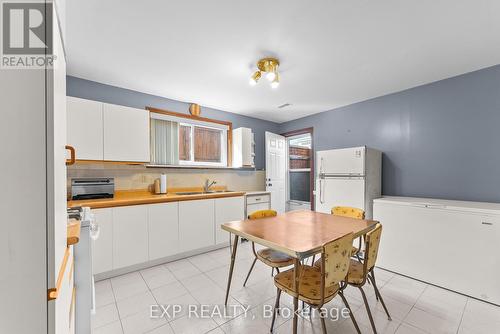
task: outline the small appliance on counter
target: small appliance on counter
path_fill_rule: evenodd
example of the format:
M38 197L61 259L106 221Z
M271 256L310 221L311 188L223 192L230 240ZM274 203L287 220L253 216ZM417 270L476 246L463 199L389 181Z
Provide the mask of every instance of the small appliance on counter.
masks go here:
M74 200L93 199L110 198L114 198L114 178L75 178L71 180L71 199Z

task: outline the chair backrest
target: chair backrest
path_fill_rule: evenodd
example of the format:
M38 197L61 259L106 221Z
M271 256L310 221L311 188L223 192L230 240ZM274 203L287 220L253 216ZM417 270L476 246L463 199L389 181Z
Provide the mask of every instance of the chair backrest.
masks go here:
M340 282L345 279L349 269L350 260L353 238L353 234L349 233L341 238L328 243L323 246L322 258L324 262L322 267L324 280L324 287L326 288L339 283Z
M331 214L338 216L340 216L359 219L363 219L365 218L365 214L364 210L358 208L343 206L336 206L331 209Z
M365 269L365 275L373 268L375 264L377 259L380 242L381 235L382 231L382 226L379 222L371 231L366 234L365 239L365 261L364 265Z
M274 210L270 210L259 210L254 212L249 215L248 214L248 219L252 220L257 219L269 217L273 217L277 216L277 212Z

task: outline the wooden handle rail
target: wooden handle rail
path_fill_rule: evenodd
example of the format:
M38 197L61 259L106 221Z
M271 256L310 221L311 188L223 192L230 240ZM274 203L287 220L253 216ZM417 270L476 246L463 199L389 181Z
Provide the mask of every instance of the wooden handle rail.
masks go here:
M67 246L73 245L79 242L81 227L81 222L77 221L69 224L68 223L67 230Z
M70 159L68 160L66 160L66 165L71 165L75 164L76 160L76 153L74 147L70 146L71 145L66 145L65 148L66 149L70 151Z
M61 266L59 272L55 288L52 288L48 289L48 301L53 300L57 298L60 290L66 269L66 268L70 253L70 249L71 248L67 247L66 248Z

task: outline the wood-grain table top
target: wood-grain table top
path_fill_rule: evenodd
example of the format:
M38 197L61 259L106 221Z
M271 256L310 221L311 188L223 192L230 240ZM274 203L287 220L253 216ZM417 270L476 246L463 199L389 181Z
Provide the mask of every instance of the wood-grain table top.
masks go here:
M343 217L306 210L298 210L280 214L275 217L230 222L222 225L222 229L234 234L270 248L280 251L296 258L302 259L321 252L323 245L352 232L354 239L365 234L373 228L377 222L372 220L365 220Z

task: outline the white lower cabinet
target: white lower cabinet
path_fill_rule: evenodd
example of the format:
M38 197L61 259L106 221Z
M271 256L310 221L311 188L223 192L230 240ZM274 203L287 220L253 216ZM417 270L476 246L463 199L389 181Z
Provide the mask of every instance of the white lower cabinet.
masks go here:
M214 245L215 243L214 229L215 225L215 217L214 212L215 210L214 199L208 199L204 200L196 200L179 202L179 237L180 251L183 252Z
M181 253L227 243L229 239L229 234L220 228L221 224L231 221L244 219L244 196L223 198L174 202L120 207L92 210L100 229L99 238L93 242L93 274L98 274L175 255Z
M121 268L148 261L148 205L131 206L113 208L113 269Z
M95 214L96 223L99 225L99 237L93 241L92 257L93 261L93 273L96 274L109 271L113 269L113 208L107 208L105 209L95 209L91 211Z
M173 202L171 203L153 204L148 206L148 232L149 260L152 260L168 256L173 255L179 252L179 202Z
M226 243L229 244L229 240L230 234L226 231L221 228L221 225L228 222L238 220L244 220L244 197L230 197L228 198L221 198L215 200L215 243L218 244Z

